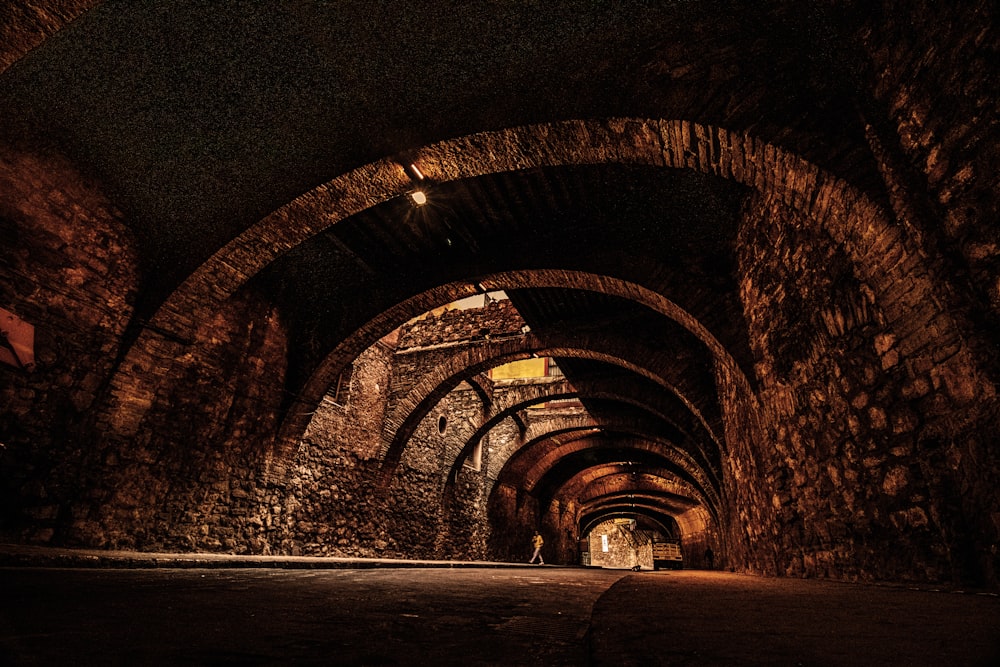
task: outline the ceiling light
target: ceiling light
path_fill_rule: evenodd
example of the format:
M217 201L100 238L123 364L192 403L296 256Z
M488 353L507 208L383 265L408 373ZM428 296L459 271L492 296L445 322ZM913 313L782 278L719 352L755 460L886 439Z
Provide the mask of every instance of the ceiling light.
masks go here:
M408 194L414 203L418 206L424 205L427 201L427 196L422 190L416 190Z

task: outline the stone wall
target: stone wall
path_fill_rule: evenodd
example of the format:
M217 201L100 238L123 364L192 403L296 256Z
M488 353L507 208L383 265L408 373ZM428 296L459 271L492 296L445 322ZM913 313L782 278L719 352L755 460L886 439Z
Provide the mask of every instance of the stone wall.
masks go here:
M414 363L415 354L399 354L397 350L378 343L357 358L353 366L350 399L341 406L328 397L319 405L302 440L287 461L274 462L272 474L262 474L261 465L250 475L232 468L228 475L247 480L238 493L248 500L214 498L215 515L198 514L196 523L179 526L177 531L199 536L188 548L256 553L346 556L473 559L487 557L490 533L486 517L486 499L498 472L489 441L484 442L480 470L459 466L452 479L448 479L462 446L486 418L487 408L480 395L464 383L446 395L416 427L390 480L386 480L377 453L392 380L402 374L427 372L434 362ZM224 508L228 505L245 518L226 517Z
M730 563L735 561L732 556L727 540L722 539L717 528L703 507L694 507L676 518L680 534L683 535L682 550L685 568L712 569L735 569ZM713 554L711 564L706 557L708 548Z
M973 316L991 323L986 332L996 346L1000 340L1000 235L995 222L1000 216L996 194L1000 180L1000 131L994 93L1000 86L1000 75L995 65L998 6L988 0L976 0L947 6L929 0L885 2L885 15L908 19L865 23L858 36L869 61L872 94L876 105L873 131L882 154L887 185L897 204L897 213L903 213L955 263L951 268L959 288L969 291Z
M489 299L483 307L464 309L447 309L427 315L410 323L401 330L398 349L403 350L416 347L424 347L521 333L524 322L508 299Z
M774 465L773 447L760 403L740 376L724 365L716 364L716 382L723 410L724 435L728 452L722 459L723 485L716 537L719 542L712 547L720 563L724 560L740 570L772 576L778 573L781 547L780 529L774 513L780 501L771 484L762 484L761 480L767 479ZM697 542L692 547L698 554L710 545L710 537L685 535L685 548L693 538Z
M936 467L925 470L942 497L952 495L953 539L960 541L960 558L977 581L997 581L1000 568L1000 510L995 490L1000 484L1000 440L997 436L1000 411L995 388L1000 378L1000 233L995 223L1000 215L1000 147L1000 128L994 96L1000 84L1000 74L995 65L998 11L995 2L978 0L947 6L925 0L914 3L894 0L884 5L885 16L908 16L907 21L875 20L864 22L855 36L866 58L865 67L872 96L870 136L897 218L918 231L927 253L949 277L949 306L966 320L965 339L994 386L968 383L975 400L949 413L943 408L955 402L944 400L932 407L937 423L924 431L921 440L937 450Z
M579 559L579 536L577 523L578 515L576 503L561 503L557 501L553 501L547 511L543 513L540 532L546 541L546 561L555 564L576 564Z
M543 557L549 562L559 562L553 557L550 528L542 524L537 500L532 496L502 482L495 487L489 500L488 511L489 524L493 527L489 544L489 552L493 559L504 561L527 561L532 554L531 539L535 530L539 530L546 542L543 548Z
M125 228L122 215L102 195L100 186L75 171L64 158L42 152L27 153L2 145L0 157L0 305L34 327L35 368L27 370L0 364L0 505L0 539L44 543L63 540L67 525L78 519L78 508L70 502L89 495L82 473L91 444L90 416L113 370L138 290L138 262L134 240Z
M336 404L329 396L322 401L290 462L282 462L280 475L273 475L266 487L258 489L258 514L266 529L266 542L275 553L348 556L388 556L401 554L399 547L387 526L386 514L390 501L378 488L379 461L372 454L378 450L378 438L390 380L393 350L377 343L355 359L349 398L344 405Z
M469 548L475 553L483 553L483 544L468 534L456 542L452 539L466 531L470 524L482 523L482 508L480 504L483 490L482 473L460 471L447 499L443 497L446 479L461 446L482 422L484 407L477 394L466 387L449 393L422 421L407 444L389 491L393 500L391 516L399 534L406 537L408 551L421 557L440 557L445 551L459 555Z
M97 444L98 461L91 465L89 487L100 500L85 520L75 525L73 540L120 548L245 550L250 509L268 449L277 427L283 396L287 336L280 317L261 296L247 290L234 296L212 320L202 324L197 340L161 375L157 401L145 412L140 434L125 441L113 437Z
M431 368L455 355L457 346L461 347L491 339L520 335L524 322L508 299L489 302L484 308L446 310L414 321L402 328L397 349L401 353L396 360L391 396L397 398L409 391Z
M961 409L944 383L933 382L933 369L919 367L896 346L896 336L888 327L870 289L856 277L840 246L812 230L785 206L760 200L749 214L739 249L743 288L760 383L760 398L770 439L775 449L774 468L767 474L779 520L779 571L792 575L887 579L966 580L978 577L970 563L969 522L958 503L961 475L954 474L963 444L945 442L931 434L947 431L957 437L944 406Z
M637 566L649 569L653 567L652 539L649 534L643 531L635 531L626 524L620 524L613 521L606 521L593 528L589 536L590 566L620 569L629 569ZM606 542L607 551L603 550Z

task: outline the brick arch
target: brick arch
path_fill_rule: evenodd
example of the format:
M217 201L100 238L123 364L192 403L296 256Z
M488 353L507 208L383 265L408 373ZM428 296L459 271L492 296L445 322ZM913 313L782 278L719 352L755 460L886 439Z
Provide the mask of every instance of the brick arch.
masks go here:
M504 485L532 492L545 473L563 457L590 448L618 448L649 452L658 456L675 468L672 472L692 485L711 507L721 507L718 487L700 466L686 453L669 442L657 439L656 435L642 432L629 431L629 425L620 423L614 432L623 435L610 445L601 435L594 435L601 426L596 422L578 417L566 419L564 423L526 440L515 456L511 457L499 475L494 488Z
M546 336L544 342L532 334L522 337L486 342L479 346L468 348L455 355L446 363L440 364L424 378L401 400L386 421L383 433L383 484L391 477L398 464L407 441L420 422L443 397L466 378L503 363L529 358L533 355L592 359L606 362L624 368L656 383L678 398L693 417L694 423L687 425L688 430L702 429L721 452L725 450L724 443L691 400L672 383L647 370L646 365L623 358L625 351L619 356L594 350L607 344L589 346L579 337L569 337L553 345L553 336ZM643 348L631 344L626 352L632 353ZM646 349L644 358L651 358L655 351Z
M644 409L680 432L682 442L681 447L693 454L698 453L699 448L696 441L666 413L648 397L642 398L629 394L620 387L616 389L607 387L608 382L600 381L570 383L564 380L560 382L531 385L517 388L518 400L504 404L471 435L466 441L453 462L447 478L447 484L453 484L464 460L469 456L478 442L504 420L531 406L557 399L583 397L616 401ZM710 463L706 460L700 463L705 467L709 467Z
M626 492L594 502L585 507L580 506L578 516L590 515L607 510L611 508L617 509L630 504L636 507L642 507L657 511L668 516L678 516L694 506L683 500L669 495L647 491L647 492L632 493Z
M586 523L582 522L583 517L577 519L577 529L581 537L586 535L606 521L619 517L625 518L631 515L641 514L646 520L654 523L659 526L664 535L669 535L674 532L668 528L664 519L674 518L667 513L660 509L636 506L635 511L626 511L620 507L608 508L608 512L593 515Z
M493 386L489 379L479 374L465 379L465 381L479 398L483 406L484 410L489 409L494 404L494 397Z
M636 474L619 465L606 470L590 469L583 471L566 483L560 493L575 498L580 506L584 507L603 498L617 495L624 492L629 493L636 490L662 493L688 499L692 506L705 501L693 486L677 477L665 468L657 469L646 469Z
M586 523L582 522L583 517L577 518L578 531L581 536L587 535L602 523L608 520L618 517L627 517L631 515L641 514L645 519L657 524L665 535L672 534L663 518L674 518L667 512L654 506L644 505L646 506L637 506L632 510L627 511L619 507L609 507L606 512L592 513L586 516L591 517Z
M703 468L690 454L659 434L650 432L646 424L629 419L614 420L610 423L604 420L598 422L582 416L567 417L553 428L548 424L538 425L536 434L532 434L530 427L521 450L530 450L535 444L547 441L554 435L583 431L593 434L595 428L600 430L600 435L591 435L591 439L598 441L597 447L618 447L623 435L630 437L625 448L648 452L661 456L684 471L708 493L717 494L721 486L721 480L714 472ZM564 456L577 450L579 439L575 439L572 444L564 442L555 447L540 449L541 454L521 476L523 488L531 493L548 470ZM603 442L606 434L615 434L616 438L607 445Z
M583 516L591 516L608 511L619 511L631 505L637 509L642 508L657 512L665 516L676 517L698 504L691 504L687 501L665 494L648 491L637 493L624 493L592 503L587 506L578 506L576 510L577 522Z
M696 506L705 506L713 518L718 519L718 507L714 507L702 493L694 486L666 468L645 468L638 475L636 479L620 465L606 465L589 468L578 473L564 484L556 498L572 498L577 501L577 514L581 514L589 507L601 500L635 492L652 492L679 497L687 502L686 510ZM588 490L593 491L599 489L598 493L587 494ZM612 484L617 488L610 490L606 487ZM620 484L616 482L620 479L625 481Z
M399 426L429 395L436 394L438 400L459 383L457 379L515 359L515 355L566 356L570 357L591 354L590 358L618 365L659 384L676 396L697 419L700 425L718 445L724 444L716 434L722 427L704 414L687 398L688 392L684 384L686 376L684 370L678 370L669 378L647 371L663 351L632 343L624 344L621 339L604 334L595 337L585 334L547 333L543 341L531 334L518 338L511 338L500 341L485 341L477 345L471 345L442 363L420 380L398 404L389 420L391 430L398 430ZM580 274L573 274L564 278L568 282ZM670 317L668 313L661 310L661 314ZM603 349L611 353L601 355ZM632 284L624 283L626 288Z
M661 504L655 510L662 516L667 516L674 520L682 540L702 532L711 525L720 523L719 507L713 504L688 483L678 478L674 472L666 469L647 469L639 476L649 481L640 488L659 488L662 493L692 499L683 511L671 512ZM625 474L616 470L605 476L599 468L593 468L581 472L560 490L561 495L577 498L583 489L597 485L602 477L612 478L625 476ZM602 512L600 506L594 503L603 497L595 496L590 498L582 498L576 509L576 522L581 535L587 532L583 520L589 517L602 517L597 521L623 513L615 512L614 507L605 505L606 512ZM587 525L592 526L597 524L591 520Z
M738 386L749 387L749 382L738 365L719 342L687 312L662 295L625 280L578 271L538 270L505 272L481 277L474 282L451 283L420 294L384 312L346 340L325 358L301 390L294 409L287 412L277 437L274 459L281 459L286 452L293 451L317 406L344 366L384 335L415 316L453 300L474 294L488 283L491 290L518 289L526 286L576 288L588 287L595 291L635 300L684 326L709 348L733 378L742 379ZM583 356L586 345L578 340L566 341L562 349L540 345L517 351L524 356L501 357L507 347L517 347L515 339L504 341L486 341L474 351L467 351L453 357L414 387L398 404L386 421L381 453L392 469L397 464L406 440L433 405L462 381L497 364L526 358L532 353L548 356ZM663 385L683 402L697 422L691 429L704 429L716 446L725 449L720 423L705 416L678 386L684 375L677 371L675 382ZM660 379L645 370L650 364L621 364L660 384ZM644 350L645 358L652 359L657 355L651 350ZM630 351L639 350L637 345L628 345ZM495 356L484 356L481 350L486 350ZM546 341L553 341L553 335L546 335ZM391 469L383 474L392 475Z
M903 228L892 225L888 214L867 196L847 182L792 153L747 134L685 120L614 118L598 120L568 120L522 126L458 137L420 148L410 158L432 182L452 181L506 171L585 164L635 164L696 170L750 186L803 213L843 245L860 278L872 287L905 354L919 351L930 357L923 330L935 330L958 350L944 362L951 378L978 374L957 322L940 304L943 279L931 273L914 241ZM169 296L139 333L113 379L103 421L118 435L134 434L158 392L159 367L181 357L201 322L208 321L223 301L281 254L349 216L405 193L412 186L401 164L388 157L347 172L291 201L239 235L200 266ZM900 283L910 284L913 288L897 295Z

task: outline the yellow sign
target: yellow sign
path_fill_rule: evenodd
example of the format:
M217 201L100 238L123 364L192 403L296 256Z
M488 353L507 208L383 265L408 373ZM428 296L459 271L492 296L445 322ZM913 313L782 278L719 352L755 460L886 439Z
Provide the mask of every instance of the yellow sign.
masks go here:
M489 375L493 379L511 379L541 377L546 377L546 358L531 358L517 361L516 361L492 368Z

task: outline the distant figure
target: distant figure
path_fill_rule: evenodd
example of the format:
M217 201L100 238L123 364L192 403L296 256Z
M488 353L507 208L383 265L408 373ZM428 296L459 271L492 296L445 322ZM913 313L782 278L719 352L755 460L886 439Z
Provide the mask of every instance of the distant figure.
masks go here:
M544 541L538 531L535 531L532 540L532 545L534 549L533 555L529 561L529 564L534 563L537 557L540 565L545 563L541 555L540 551L544 543Z
M707 547L704 554L707 565L707 569L714 569L714 554L710 547Z

